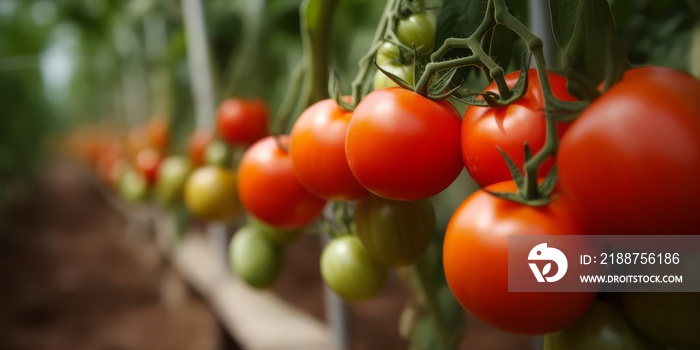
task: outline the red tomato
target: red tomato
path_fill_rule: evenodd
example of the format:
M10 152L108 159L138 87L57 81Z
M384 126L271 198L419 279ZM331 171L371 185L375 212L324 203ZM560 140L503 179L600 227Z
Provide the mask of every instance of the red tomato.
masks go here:
M499 146L515 163L521 170L524 162L524 143L528 143L534 154L543 147L546 137L546 121L544 111L544 99L536 69L530 69L528 73L528 88L525 94L515 102L505 107L497 108L471 106L467 109L462 124L462 156L467 169L472 178L482 187L495 183L513 179L504 159L495 146ZM553 92L558 99L569 101L576 100L566 90L566 78L553 72L548 72L549 81ZM549 158L540 169L539 176L545 177L556 160ZM513 72L506 75L507 84L511 87L518 81L519 72ZM483 90L499 93L495 82L488 86ZM564 132L568 123L558 123L558 130L560 137Z
M345 138L348 126L352 113L337 106L336 102L331 99L325 99L307 108L300 116L294 125L290 135L290 147L289 152L295 174L304 187L319 197L331 200L345 201L358 199L368 194L367 190L359 184L352 174L348 165L345 152Z
M223 101L217 111L217 123L218 131L222 138L231 145L248 146L260 139L268 135L269 114L265 103L261 100L246 100L234 98L230 98Z
M144 177L148 183L149 187L154 185L156 183L159 166L162 159L162 157L158 151L154 149L150 148L146 148L138 153L135 160L135 166Z
M434 101L408 90L400 88L387 88L373 91L360 102L354 112L349 124L346 140L346 151L348 163L354 176L366 189L379 196L394 200L414 200L423 199L435 195L450 185L459 174L463 166L459 144L461 119L457 111L448 101Z
M700 82L691 76L668 68L648 67L633 69L625 73L623 79L590 105L571 126L561 141L558 157L561 189L571 200L589 231L596 234L698 234L697 209L700 205L700 187L696 184L700 176Z
M505 331L524 334L545 334L561 329L582 316L594 301L597 293L583 292L508 292L508 235L553 235L582 233L561 196L546 206L538 207L528 206L495 197L480 189L465 200L453 215L446 230L443 251L444 270L449 287L462 306L482 321ZM513 180L488 186L488 190L512 192L516 189Z
M198 129L193 132L190 137L188 141L188 154L193 167L199 167L205 163L205 152L209 143L213 140L213 136L211 132L207 130L203 129Z
M157 150L162 153L165 153L168 147L170 135L169 125L167 120L161 116L155 116L149 120L147 127L148 138L148 142L149 146Z
M241 201L246 210L256 218L270 225L284 229L293 229L305 226L318 217L322 211L326 201L314 195L303 187L293 172L291 159L285 147L289 144L289 136L283 136L269 136L253 144L245 153L239 165L239 177L238 188Z

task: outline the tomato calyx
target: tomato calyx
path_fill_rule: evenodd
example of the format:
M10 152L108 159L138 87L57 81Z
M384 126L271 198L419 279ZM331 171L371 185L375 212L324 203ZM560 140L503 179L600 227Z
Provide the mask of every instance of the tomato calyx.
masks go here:
M354 207L353 203L332 201L330 210L325 210L321 217L320 224L322 232L329 235L332 238L337 238L343 236L355 234L354 217Z

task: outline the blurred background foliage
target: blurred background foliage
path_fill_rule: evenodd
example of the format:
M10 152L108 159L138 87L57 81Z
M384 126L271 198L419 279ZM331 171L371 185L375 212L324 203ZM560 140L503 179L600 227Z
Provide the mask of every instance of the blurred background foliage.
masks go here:
M172 120L173 151L184 150L184 141L194 125L192 101L180 1L150 0L1 0L0 5L0 204L7 196L8 183L28 177L50 149L56 149L56 135L82 124L101 121L103 126L94 130L96 134L123 131L129 126L145 123L150 116L160 114ZM274 112L287 92L289 76L301 56L299 17L300 0L267 0L263 12L251 17L250 5L257 1L205 0L204 5L218 103L229 94L246 97L262 96ZM656 64L689 70L692 32L698 32L700 6L695 0L610 0L624 46L633 64ZM357 69L357 61L368 49L385 2L368 0L340 0L332 31L332 61L346 92ZM257 49L253 65L243 67L244 74L235 75L236 66L240 69L246 44ZM527 19L527 7L517 5L518 17ZM468 31L478 23L465 23L458 30ZM251 36L250 24L257 24L258 36ZM440 7L441 0L428 1L429 7ZM482 18L477 14L467 14L466 18ZM512 46L502 47L497 49L512 51ZM446 31L438 27L438 37Z

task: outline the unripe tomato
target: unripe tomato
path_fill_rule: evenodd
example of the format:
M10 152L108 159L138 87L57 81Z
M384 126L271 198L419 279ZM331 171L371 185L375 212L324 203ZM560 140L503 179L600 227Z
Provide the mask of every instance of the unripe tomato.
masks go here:
M248 146L268 135L268 126L270 117L265 104L263 100L246 100L234 98L229 98L222 102L217 111L217 126L220 136L227 142L232 145L243 146Z
M188 178L185 185L184 197L186 206L193 214L201 219L215 221L231 221L242 212L238 196L236 184L236 174L232 171L220 167L212 166L204 166L195 170Z
M145 201L148 194L148 185L146 179L141 173L129 168L122 176L119 184L119 188L122 198L129 202L138 203Z
M400 88L388 88L373 91L358 104L349 123L346 139L346 156L351 170L358 182L371 192L384 198L396 200L417 200L433 196L446 188L456 179L463 167L460 146L460 131L461 121L458 111L446 100L434 101L408 90Z
M304 188L294 173L291 159L287 150L290 137L286 136L269 136L257 142L247 149L239 164L239 176L238 188L243 205L247 211L258 219L270 225L284 229L294 229L304 227L317 218L321 213L326 201L316 196Z
M417 201L400 202L389 200L375 196L370 196L359 201L356 207L354 220L358 237L372 258L390 267L399 267L413 264L421 258L432 241L435 229L435 214L433 206L429 199Z
M152 148L146 148L138 153L135 160L135 166L142 174L146 180L149 187L155 185L157 179L158 173L159 165L162 159L161 154L156 150Z
M396 45L390 42L386 41L377 49L375 60L376 64L382 66L386 64L401 64L401 52L399 46Z
M229 249L229 258L231 269L244 281L250 286L261 289L269 288L278 279L283 267L283 249L263 233L259 231L256 226L246 225L235 232L230 242Z
M183 198L184 187L187 179L193 169L189 161L185 157L179 156L171 156L166 158L161 162L154 191L154 198L160 203L165 206L171 206L181 202Z
M297 178L305 188L317 196L328 200L345 201L353 200L366 196L369 192L360 185L352 174L348 165L345 150L345 142L347 127L353 112L342 109L333 99L326 99L312 105L303 111L295 123L290 134L289 154L294 172Z
M382 290L387 278L387 268L374 260L369 256L359 239L354 235L347 235L333 239L323 250L320 263L322 279L334 292L347 301L363 301L374 297Z
M415 47L419 55L427 54L432 52L435 44L436 26L436 19L435 15L428 11L424 11L411 14L406 18L399 20L396 30L396 35L401 43L409 47Z
M230 154L228 146L222 141L218 140L214 140L209 143L205 149L205 163L208 165L212 165L224 167L229 163L230 159Z
M203 129L198 129L193 132L190 136L188 143L188 155L191 162L194 167L198 167L205 164L205 154L207 146L213 139L213 135L210 131Z

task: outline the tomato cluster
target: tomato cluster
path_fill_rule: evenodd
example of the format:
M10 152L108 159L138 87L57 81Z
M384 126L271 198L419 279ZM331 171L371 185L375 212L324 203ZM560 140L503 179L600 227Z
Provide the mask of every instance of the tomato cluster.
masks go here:
M695 331L690 329L700 321L699 299L695 293L620 293L614 307L602 302L595 303L597 293L508 293L508 235L617 234L657 235L674 234L699 234L692 212L700 205L700 188L694 184L700 174L700 82L686 74L662 67L645 67L627 70L622 79L590 104L572 124L558 126L560 145L556 158L560 182L555 198L544 206L530 206L510 201L490 194L494 192L517 192L516 185L511 176L503 156L497 150L496 145L523 171L525 142L536 152L544 145L545 134L544 102L540 85L534 70L529 71L529 85L523 97L506 107L469 107L462 123L462 154L466 168L475 181L485 187L470 196L454 213L447 228L443 249L443 263L449 286L462 305L478 318L500 329L523 334L544 334L556 332L546 337L546 349L620 348L651 349L661 348L657 343L681 349L700 348ZM553 94L561 100L573 100L566 90L566 79L550 71L548 75ZM551 159L540 166L540 176L546 175L556 159ZM516 72L505 76L510 87L515 83ZM495 84L485 90L496 91Z

